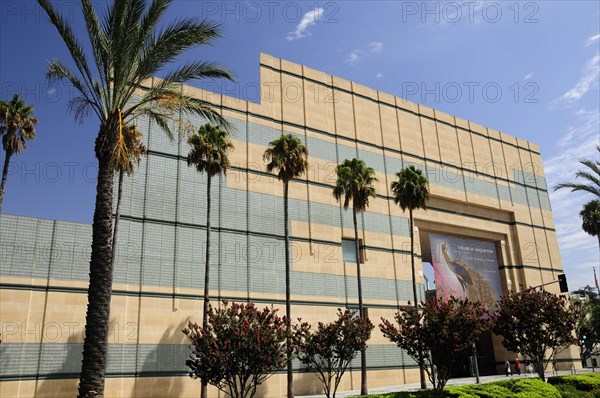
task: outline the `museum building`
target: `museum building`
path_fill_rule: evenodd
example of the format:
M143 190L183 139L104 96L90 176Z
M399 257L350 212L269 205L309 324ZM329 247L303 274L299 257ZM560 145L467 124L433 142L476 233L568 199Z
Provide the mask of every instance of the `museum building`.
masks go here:
M225 176L213 178L210 286L212 300L251 301L263 306L285 308L283 184L267 171L262 155L270 142L284 133L298 137L308 149L309 170L290 184L291 287L293 317L312 323L334 320L338 308L357 308L356 256L352 249L354 234L351 210L344 210L332 195L337 165L347 159L360 158L377 172L376 195L359 219L363 297L370 319L378 326L381 317L391 319L398 308L413 300L408 214L395 205L389 186L402 166L417 165L429 179L431 196L426 210L415 211L417 286L421 300L426 290L423 267L434 267L437 292L474 297L492 297L555 280L563 272L539 147L533 143L295 63L260 54L260 103L256 103L185 86L185 92L211 102L231 124L234 148L230 153L231 166ZM199 397L200 382L189 377L185 362L190 352L183 330L189 320L201 322L206 226L206 176L187 166L186 122L172 124L181 133L172 140L148 118L136 121L149 151L132 178L125 178L114 278L106 387L106 397ZM0 397L41 397L74 396L80 371L88 285L92 225L2 214L0 218L0 334ZM420 374L414 361L374 329L367 351L369 388L418 382ZM501 372L507 353L496 336L488 335L479 342L480 364L483 373ZM322 391L318 379L295 362L295 395L317 394ZM287 390L284 371L270 378L256 396L281 398ZM360 389L360 360L357 356L339 390ZM474 286L461 285L451 265L460 263L473 276ZM563 367L581 366L575 348L558 355ZM197 116L179 115L177 119L190 122L196 128L206 122ZM208 396L225 396L210 386ZM558 284L547 289L558 294Z

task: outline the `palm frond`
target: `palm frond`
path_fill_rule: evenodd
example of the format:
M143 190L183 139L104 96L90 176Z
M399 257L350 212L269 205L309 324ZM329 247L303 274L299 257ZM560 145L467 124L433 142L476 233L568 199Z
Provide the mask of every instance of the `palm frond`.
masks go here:
M600 178L597 177L593 175L589 172L580 170L581 171L576 172L575 174L576 178L581 178L591 182L600 188Z
M83 14L95 62L98 69L101 73L99 75L102 85L108 85L106 79L109 75L109 66L105 64L108 59L109 45L108 40L105 33L102 29L99 20L90 0L82 0Z
M168 123L171 119L166 115L155 111L150 109L149 109L144 113L161 128L164 130L170 140L174 140L174 135Z
M0 101L0 132L2 136L2 146L7 154L17 154L22 150L26 148L26 141L35 139L36 135L35 125L40 121L33 116L33 107L25 104L25 101L20 98L16 93L10 101Z
M555 191L559 189L566 188L572 189L571 190L571 192L580 191L588 192L600 197L600 188L595 188L595 187L583 184L571 183L558 183L554 188Z
M66 45L77 68L83 79L83 81L88 88L89 93L93 92L90 88L94 79L87 62L83 48L79 43L72 29L69 25L47 0L38 0L39 4L46 12L51 22L56 28Z
M213 40L220 37L219 30L220 24L207 21L200 21L194 18L188 18L173 22L146 44L137 74L137 84L141 84L145 80L150 77L158 74L159 71L183 52L193 46L200 44L208 44Z
M187 63L183 66L167 74L164 78L165 82L179 83L195 79L210 78L222 78L232 80L231 72L224 67L215 63L199 61L195 61L193 62Z
M69 111L73 114L76 121L81 124L86 119L90 116L91 112L96 112L93 103L89 101L86 97L82 96L77 96L69 101L68 106Z
M270 142L269 146L263 154L263 159L268 162L266 168L268 172L272 172L278 169L278 179L285 182L288 182L304 173L308 167L307 156L308 158L308 150L299 139L290 134L282 134L279 138Z
M205 124L198 129L197 133L191 135L188 139L188 143L191 147L187 160L188 166L195 165L198 172L205 172L211 177L225 172L230 165L228 154L233 147L229 134L224 130L209 124Z
M103 111L98 103L93 100L97 97L91 94L88 89L80 79L71 71L65 66L57 60L51 60L46 73L46 77L50 82L62 80L66 80L70 82L86 101L88 105L92 107L92 108L99 118L102 116Z
M589 160L585 159L581 159L583 160L580 160L580 163L589 168L598 176L600 176L600 162L596 161Z
M394 202L400 206L403 211L408 210L423 209L427 209L427 202L429 194L428 185L428 180L423 174L421 170L412 165L404 168L396 174L397 180L393 181L390 187L394 196Z
M351 202L355 211L364 212L369 204L369 199L377 196L373 185L377 180L374 169L366 165L364 161L355 158L351 160L347 159L340 165L336 167L337 179L333 192L334 196L339 202L343 194L344 198L343 208L347 209Z

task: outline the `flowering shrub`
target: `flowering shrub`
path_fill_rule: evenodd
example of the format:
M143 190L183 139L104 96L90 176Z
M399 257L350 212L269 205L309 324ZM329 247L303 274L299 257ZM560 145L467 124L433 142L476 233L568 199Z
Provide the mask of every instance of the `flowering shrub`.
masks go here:
M353 317L349 309L343 312L338 308L338 319L326 324L319 322L316 330L311 331L306 323L302 324L298 330L297 341L299 348L299 360L314 372L322 383L327 397L334 397L342 377L350 363L360 350L366 347L366 343L374 327L370 320L359 317Z
M498 309L494 321L494 333L503 337L502 343L507 350L529 356L536 371L542 380L545 380L544 371L548 361L559 351L577 342L574 332L578 316L577 309L569 304L566 297L553 294L546 291L536 291L532 289L502 297L498 304ZM544 357L547 351L551 353L544 364Z
M491 321L487 311L480 302L473 302L452 297L448 299L432 297L419 305L421 312L412 306L403 307L395 316L397 326L382 317L382 323L379 327L385 336L400 347L420 365L427 373L436 390L441 392L450 377L457 362L461 360L461 354L472 346L482 333L488 329ZM431 367L435 366L435 375Z
M223 307L218 310L209 305L208 327L204 328L191 321L183 332L190 340L193 351L186 364L190 369L190 377L203 380L234 398L244 398L253 397L258 386L273 374L286 366L287 357L286 352L286 319L276 316L277 310L266 308L261 311L252 303L244 304L230 303L223 299Z

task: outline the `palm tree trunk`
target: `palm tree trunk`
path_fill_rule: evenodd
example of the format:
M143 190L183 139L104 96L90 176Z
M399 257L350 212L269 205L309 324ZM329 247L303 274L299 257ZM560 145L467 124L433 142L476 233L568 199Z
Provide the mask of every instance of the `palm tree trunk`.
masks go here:
M287 335L286 345L287 353L287 398L294 398L293 374L292 365L292 345L290 336L291 334L291 293L290 270L289 234L288 225L288 204L289 182L284 180L284 229L285 251L285 265L286 301Z
M356 261L357 265L357 283L358 289L359 311L361 318L365 319L365 315L363 306L361 278L360 255L359 240L357 222L357 212L355 207L353 205L353 218L355 238ZM361 395L368 395L367 381L366 358L366 347L361 350Z
M413 217L413 213L412 209L409 209L409 218L410 226L409 224L410 231L411 253L411 260L412 280L414 301L414 305L418 312L418 300L416 286L415 259L414 261L414 232ZM419 353L420 381L421 389L426 389L425 374L423 366L423 354L420 350Z
M12 152L6 150L6 154L2 173L2 178L0 188L0 213L1 213L4 195L7 178L8 171L10 160L11 155L12 157Z
M121 170L119 173L117 200L115 216L113 237L112 240L111 269L112 267L114 270L114 266L116 255L116 243L117 239L119 222L120 218L120 210L122 195L123 182L124 172Z
M208 327L208 316L209 294L210 251L210 239L211 225L210 221L211 211L211 182L212 178L211 174L207 171L207 202L206 241L205 271L204 288L203 318L203 328ZM201 398L207 398L207 382L204 380L201 381Z
M113 171L110 161L110 152L114 139L111 132L117 130L113 124L108 123L101 127L96 141L95 150L98 161L98 172L95 208L92 230L92 242L90 266L90 281L88 291L88 300L82 365L78 395L79 398L102 397L104 393L108 340L113 270L111 266L112 252L112 232Z

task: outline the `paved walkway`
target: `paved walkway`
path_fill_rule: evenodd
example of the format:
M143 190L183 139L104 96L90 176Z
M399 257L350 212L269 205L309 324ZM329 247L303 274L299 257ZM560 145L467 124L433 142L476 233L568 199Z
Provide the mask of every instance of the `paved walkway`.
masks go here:
M384 387L374 388L369 389L369 394L378 394L405 391L415 391L420 390L420 383L414 383L412 384L408 384ZM506 379L510 377L515 378L521 378L538 376L530 374L528 375L522 374L519 376L515 375L507 377L503 375L483 376L480 377L480 383L487 383ZM472 384L476 383L475 377L467 377L465 378L457 378L451 379L447 382L447 386L454 386ZM360 390L353 390L351 391L338 391L335 396L340 398L356 396L360 395ZM325 396L323 395L312 395L308 396L297 396L297 398L320 398ZM591 372L591 369L577 369L578 374ZM559 375L570 375L571 371L558 371ZM544 374L547 377L553 376L551 371ZM432 384L428 382L427 387L432 389Z

